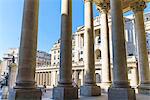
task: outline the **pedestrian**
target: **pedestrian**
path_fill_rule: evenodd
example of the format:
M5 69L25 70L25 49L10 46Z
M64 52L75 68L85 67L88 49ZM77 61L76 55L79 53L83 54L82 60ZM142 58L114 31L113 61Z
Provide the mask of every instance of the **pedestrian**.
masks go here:
M78 88L78 86L73 77L72 82L72 84L73 86Z
M46 82L44 82L44 91L46 94Z

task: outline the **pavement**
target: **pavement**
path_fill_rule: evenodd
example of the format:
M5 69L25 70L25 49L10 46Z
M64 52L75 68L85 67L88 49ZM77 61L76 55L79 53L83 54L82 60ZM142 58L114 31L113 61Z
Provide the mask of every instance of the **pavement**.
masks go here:
M86 97L80 96L79 99L73 99L76 100L108 100L107 94L103 94L103 92L101 96L90 97ZM52 89L50 89L46 91L47 92L43 94L42 100L53 100L52 97ZM136 100L150 100L150 96L146 95L136 94Z
M86 97L80 96L79 99L73 99L76 100L108 100L107 94L103 94L100 96L90 97ZM42 100L53 100L52 97L52 89L49 89L45 92L47 93L43 93ZM150 96L146 95L136 94L136 100L150 100ZM1 96L2 92L0 88L0 100L1 100Z

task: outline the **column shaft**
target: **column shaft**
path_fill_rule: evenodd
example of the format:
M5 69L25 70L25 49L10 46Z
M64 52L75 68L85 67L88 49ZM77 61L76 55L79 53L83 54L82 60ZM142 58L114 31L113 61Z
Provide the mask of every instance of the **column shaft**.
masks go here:
M101 41L102 47L101 51L102 55L102 83L106 83L107 84L111 82L110 69L110 54L109 50L110 52L109 47L109 33L108 20L108 16L109 4L104 2L104 3L101 4L100 13L101 11Z
M76 69L74 72L74 80L77 85L78 85L79 75L79 73Z
M111 7L112 21L112 33L113 55L113 76L114 82L113 82L116 87L118 86L119 87L128 87L128 83L127 70L126 53L125 44L124 27L123 19L122 8L121 0L111 0L111 5L112 9Z
M84 84L93 84L97 83L95 81L95 61L94 57L95 59L94 54L94 40L93 25L93 17L92 0L85 0L85 16L84 14L85 23L84 21L85 25L84 40L84 59L85 75L85 80Z
M109 88L108 93L108 100L135 100L135 91L132 89L130 87L128 83L127 68L126 54L125 43L124 26L123 19L122 4L122 0L110 0L112 24L112 33L113 55L113 83L112 87Z
M101 95L101 91L100 86L99 88L96 84L95 69L95 65L94 48L94 32L93 27L94 29L93 22L93 0L87 0L83 1L85 2L84 9L85 7L85 13L84 18L85 16L84 21L85 19L84 25L85 23L84 32L84 67L85 77L83 86L81 86L81 95L86 96L96 96Z
M72 0L62 0L61 16L61 39L60 54L60 78L59 83L62 84L66 84L64 83L71 84L72 82L72 74L71 76L72 68Z
M146 6L145 2L144 1L140 1L138 2L134 2L136 3L132 5L132 8L135 16L135 20L136 36L137 45L138 51L137 49L138 53L138 63L140 75L140 81L139 92L142 93L146 94L150 94L150 73L149 66L148 55L146 43L146 36L144 24L144 20L143 13L144 9Z
M56 100L68 100L77 99L78 97L78 89L72 86L72 0L60 0L62 1L61 16L61 36L60 53L60 62L59 75L59 79L58 86L53 89L53 98Z
M39 0L25 0L24 2L23 17L21 35L21 39L20 43L19 56L18 75L17 76L16 85L13 90L14 91L10 91L9 99L12 100L22 100L29 99L34 100L32 99L40 100L41 98L41 90L37 89L36 88L35 83L35 79L36 61L37 41L38 25L38 16Z
M35 88L35 77L36 59L37 42L38 24L38 11L39 1L37 0L26 0L24 6L24 10L22 26L21 39L20 47L19 52L19 60L18 71L17 80L16 84L17 88L26 88L24 87L31 88ZM24 84L29 84L25 86Z

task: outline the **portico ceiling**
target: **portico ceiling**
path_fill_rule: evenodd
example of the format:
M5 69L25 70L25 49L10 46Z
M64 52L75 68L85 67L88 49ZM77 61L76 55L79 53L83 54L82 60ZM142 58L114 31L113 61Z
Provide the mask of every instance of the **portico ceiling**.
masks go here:
M130 10L130 5L134 3L134 2L141 1L150 2L150 0L122 0L123 4L123 12L126 12ZM105 1L108 3L111 1L109 0L93 0L94 3L97 4L103 3Z

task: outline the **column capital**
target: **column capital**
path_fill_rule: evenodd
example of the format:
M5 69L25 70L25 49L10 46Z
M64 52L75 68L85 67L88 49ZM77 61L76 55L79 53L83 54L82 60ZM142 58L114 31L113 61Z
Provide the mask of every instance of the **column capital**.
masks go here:
M110 8L110 3L102 2L104 3L101 3L97 4L97 10L101 13L107 13Z
M131 8L133 12L143 11L146 7L146 5L145 1L138 1L130 5Z
M93 2L93 0L84 0L84 2Z

